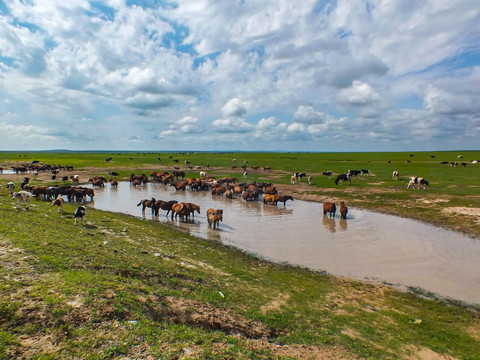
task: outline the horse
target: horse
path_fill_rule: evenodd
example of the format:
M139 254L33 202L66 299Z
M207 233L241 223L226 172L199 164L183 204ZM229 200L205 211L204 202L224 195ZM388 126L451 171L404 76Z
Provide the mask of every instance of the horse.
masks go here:
M175 220L179 215L181 219L182 220L188 220L188 219L192 214L194 218L194 213L196 210L199 214L200 212L200 206L197 205L192 203L188 203L182 202L183 203L178 203L173 205L172 208L172 214L171 216L172 222L175 215Z
M324 204L323 202L323 212L325 217L327 213L330 213L330 217L335 217L336 207L337 206L333 203L329 202L325 202Z
M270 202L273 205L277 205L277 204L279 200L279 196L278 195L274 195L266 194L263 197L263 203L266 204Z
M264 191L265 194L274 195L276 195L278 193L276 187L274 186L267 186Z
M295 174L294 176L293 174L290 179L291 183L294 184L295 184L296 178Z
M341 201L340 204L340 208L339 212L340 210L341 219L346 219L347 213L348 213L348 209L345 205L344 201Z
M26 205L26 209L29 209L30 205L30 201L31 199L34 195L31 193L27 191L21 191L13 193L12 198L12 200L18 199L18 204L22 203Z
M66 200L59 195L57 195L56 199L52 201L52 206L56 206L58 207L58 211L60 214L63 210L63 206Z
M74 213L74 218L75 220L74 225L76 225L78 221L79 217L80 219L80 223L86 222L86 207L84 206L79 206Z
M225 194L226 198L231 199L233 198L233 192L231 190L227 189L225 192Z
M222 215L216 214L208 214L207 216L207 220L210 227L213 227L213 229L218 228L219 224L219 222L223 220Z
M213 214L214 215L222 215L223 218L223 209L217 209L209 208L207 211L207 215Z
M177 203L179 202L175 200L165 201L161 200L157 200L155 203L153 210L154 209L155 216L158 216L159 209L165 210L167 211L166 215L167 217L171 210L172 212L172 206Z
M137 205L137 207L141 205L142 205L142 214L146 213L145 212L145 208L148 207L152 209L152 215L154 212L154 207L156 202L155 198L152 197L150 200L146 199L141 200Z
M294 198L293 197L288 195L283 195L285 196L279 196L278 201L279 202L283 202L284 206L285 206L286 201L290 200L294 201Z
M194 219L194 215L195 211L199 214L200 214L200 206L196 204L191 203L187 203L187 208L188 212L186 216L188 220L191 214ZM222 212L223 214L223 211Z
M117 188L118 186L118 181L114 179L110 180L109 183L110 183L112 188Z

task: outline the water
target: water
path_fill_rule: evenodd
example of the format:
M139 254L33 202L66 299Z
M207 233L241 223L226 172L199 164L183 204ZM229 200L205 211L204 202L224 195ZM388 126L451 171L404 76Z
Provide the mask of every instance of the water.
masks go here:
M96 189L93 206L98 209L142 216L141 208L136 205L143 199L175 200L195 203L201 206L201 214L195 214L195 220L188 223L173 221L176 225L186 229L193 235L219 241L276 262L303 266L314 270L325 271L335 276L340 276L361 280L371 280L389 283L402 288L409 286L421 288L439 295L480 305L480 240L472 239L457 233L428 225L417 221L350 208L346 220L340 220L338 213L335 219L323 217L322 204L297 200L287 202L286 206L265 205L261 202L246 202L240 198L228 199L222 196L212 196L210 192L176 192L173 188L160 184L150 183L143 187L131 187L128 182L120 182L118 189ZM214 230L208 227L206 212L207 208L224 209L224 218L218 229ZM163 222L173 222L165 217L165 211L161 210L159 217L151 216L151 209L147 208L145 218Z

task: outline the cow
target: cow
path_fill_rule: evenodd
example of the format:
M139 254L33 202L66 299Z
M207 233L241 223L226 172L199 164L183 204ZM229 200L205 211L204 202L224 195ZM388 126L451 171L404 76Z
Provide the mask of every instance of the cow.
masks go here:
M350 186L352 183L351 178L352 178L351 174L342 174L338 175L335 181L335 184L338 185L340 183L341 186L342 181L347 181L347 179L350 183Z
M58 207L58 211L60 214L63 210L63 206L66 200L59 195L58 195L56 199L52 201L52 206L56 206Z
M12 199L14 200L17 199L19 204L23 203L26 207L26 209L29 209L30 205L31 198L34 196L33 194L27 191L22 191L24 190L17 192L13 193Z
M74 218L75 220L74 225L78 225L77 224L79 218L80 220L81 225L83 222L86 223L86 207L84 206L79 206L74 213Z
M407 189L415 186L413 185L417 185L417 187L419 190L421 185L425 190L426 186L429 186L429 182L423 178L419 177L410 177L409 184L408 182Z
M397 180L398 180L399 174L399 172L395 170L394 170L392 174L392 179Z

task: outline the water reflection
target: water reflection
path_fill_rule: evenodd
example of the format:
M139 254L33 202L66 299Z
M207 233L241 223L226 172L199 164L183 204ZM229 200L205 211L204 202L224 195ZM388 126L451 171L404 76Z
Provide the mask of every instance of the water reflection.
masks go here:
M213 196L208 192L178 192L161 184L148 184L142 187L130 187L129 183L120 183L118 189L96 189L94 206L102 210L117 211L175 226L194 235L231 245L276 262L285 262L356 279L373 279L406 286L414 286L467 302L480 303L480 268L477 263L480 258L480 241L415 221L356 209L350 207L347 220L323 217L322 204L297 200L276 206L260 202L245 202L241 198L227 199L222 196ZM149 198L190 202L200 205L201 211L192 222L172 221L161 209L158 217L151 215L149 209L143 217L140 208L136 206L140 200ZM209 227L206 218L207 208L224 209L223 221L216 230Z

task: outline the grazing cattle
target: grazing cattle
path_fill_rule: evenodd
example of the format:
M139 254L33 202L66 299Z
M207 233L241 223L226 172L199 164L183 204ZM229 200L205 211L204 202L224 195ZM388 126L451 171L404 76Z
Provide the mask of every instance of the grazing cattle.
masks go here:
M297 179L299 180L297 181L301 181L302 178L306 176L306 173L302 172L296 172L292 174L294 175L293 176Z
M370 171L367 169L361 169L361 174L363 174L370 175Z
M112 176L119 176L119 173L115 172L111 171L113 172L109 172L109 175Z
M23 203L26 207L26 209L29 209L30 205L31 198L34 196L33 194L27 191L21 191L13 193L12 199L14 200L17 199L19 204Z
M13 192L15 188L15 184L14 182L10 182L5 185L5 186L7 190L11 193L13 193Z
M308 184L311 185L313 181L313 176L311 175L309 175L307 181L308 179Z
M63 176L62 178L62 182L68 181L68 176Z
M480 162L477 160L473 160L472 159L471 164L477 164Z
M453 167L455 167L459 164L456 162L450 162L450 166Z
M251 166L251 169L255 171L259 169L259 166Z
M394 170L392 174L392 179L397 180L398 180L399 174L399 172L395 170Z
M326 176L329 180L331 175L332 177L332 171L326 171L321 174L325 176Z
M347 176L348 175L355 177L363 172L360 170L348 170L347 172Z
M283 195L285 196L279 196L278 201L279 202L283 202L283 203L285 207L286 201L290 200L293 201L294 201L294 198L293 197L288 195Z
M237 159L232 159L233 164L234 163L237 163Z
M294 184L295 184L296 178L293 174L290 179L291 183Z
M264 166L264 171L271 171L272 170L270 166Z
M172 212L172 207L173 205L178 203L179 202L175 200L165 201L161 200L157 200L155 203L153 210L154 209L155 216L158 216L159 210L160 209L165 210L167 211L166 215L167 217L171 210Z
M79 175L74 175L69 178L72 180L72 184L79 184L79 179L80 181Z
M335 217L336 209L336 205L333 203L329 202L325 202L324 204L323 202L323 213L325 217L328 214L326 213L330 213L330 218Z
M466 167L467 165L467 163L463 162L462 161L461 166Z
M74 217L75 221L74 220L74 225L77 225L78 219L80 219L80 223L86 222L86 207L84 206L79 206L74 213Z
M231 167L232 169L236 169L237 167L237 165L232 165Z
M339 209L340 213L341 219L346 219L347 213L348 213L348 209L345 205L344 201L341 201L340 204L340 211Z
M439 164L448 164L448 161L444 161Z
M108 182L110 183L112 188L117 188L118 186L118 181L113 179Z
M202 178L206 176L206 172L201 171L199 175L200 175L201 179Z
M349 174L341 174L339 175L338 175L335 181L336 186L337 185L340 183L341 186L342 182L343 181L347 181L347 179L350 183L350 185L352 184L351 180L352 176Z
M248 173L247 171L244 171L243 176L245 179L247 177Z
M52 201L52 206L56 206L58 207L58 211L60 214L63 210L63 206L66 200L59 195L58 195L56 199Z
M141 200L137 205L137 207L141 205L142 205L142 214L146 213L145 212L145 208L147 207L152 209L152 214L154 213L155 209L154 209L156 201L155 198L152 197L150 200L146 199Z
M416 185L419 190L421 185L425 190L426 186L429 186L429 182L424 179L425 178L417 177L410 177L409 184L408 182L407 189Z
M277 204L279 200L279 196L277 195L273 195L265 194L263 197L263 202L264 204L271 203L273 205L277 205Z
M105 161L108 162L112 160L112 157L108 157L110 158L106 158Z

